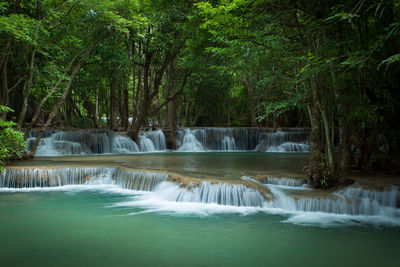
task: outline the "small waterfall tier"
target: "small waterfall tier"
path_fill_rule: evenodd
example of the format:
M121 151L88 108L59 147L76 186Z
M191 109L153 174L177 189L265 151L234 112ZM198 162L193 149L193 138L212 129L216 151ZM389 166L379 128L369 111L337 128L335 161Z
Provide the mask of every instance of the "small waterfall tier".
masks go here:
M309 130L300 128L287 128L285 132L279 131L274 133L271 129L263 128L200 128L198 129L179 129L177 135L177 141L178 151L198 152L202 151L251 151L256 150L262 152L309 152Z
M268 177L264 182L267 184L271 184L280 186L291 187L303 187L304 184L306 184L306 180L302 179L286 178L282 178Z
M89 130L67 131L48 130L45 133L41 139L36 152L36 156L52 156L75 155L95 154L114 153L130 153L139 152L139 149L136 143L129 138L124 136L116 135L112 130ZM28 150L31 150L34 142L39 131L32 131L28 140Z
M162 130L157 130L155 131L150 131L142 132L139 134L140 146L140 151L145 152L164 151L167 149L166 146L166 139L164 134Z
M88 130L66 131L48 130L42 137L36 152L36 156L52 156L75 155L100 154L111 153L122 154L142 152L166 151L166 140L164 134L161 130L144 132L141 132L139 136L140 147L130 138L126 136L116 135L112 130ZM28 150L31 150L39 131L33 130L28 140Z
M272 184L267 184L275 198L275 200L268 203L270 207L282 209L295 212L319 212L350 215L377 216L400 219L400 211L399 207L400 201L400 194L397 186L391 186L390 189L382 191L375 191L355 186L351 186L335 193L320 195L316 194L311 191L300 193L294 193Z
M122 154L135 152L139 152L139 148L137 144L130 138L125 136L115 135L114 139L113 140L113 145L112 152Z
M204 181L197 185L189 185L186 189L176 184L168 182L160 184L156 191L163 199L171 201L182 202L210 203L223 205L236 206L243 206L262 207L264 204L264 198L257 190L245 186L241 184L231 184L223 183L213 184L207 181Z
M205 152L205 149L202 144L198 141L196 137L195 138L196 131L195 131L188 129L187 129L184 134L182 142L180 142L181 145L177 151L182 152Z
M177 151L182 152L230 151L246 151L273 152L309 152L309 133L307 129L297 128L288 128L283 131L274 132L270 129L266 128L199 128L197 129L178 129L176 135L176 143ZM35 155L40 156L86 155L93 154L106 154L110 153L121 154L164 151L168 149L165 135L162 130L144 131L139 133L138 144L130 138L126 136L116 134L111 130L93 129L95 130L84 130L68 131L50 130L46 131L41 139ZM39 132L38 130L33 130L28 139L28 151L31 149Z
M0 174L0 188L26 188L49 187L83 184L114 184L126 189L148 191L153 191L157 185L166 180L168 175L164 173L132 171L120 168L92 167L94 168L89 167L85 168L65 168L43 169L6 169L6 171Z
M271 152L308 152L310 147L309 140L309 132L297 132L289 131L287 132L279 131L274 133L264 134L260 137L260 142L255 150L262 152L262 151ZM292 130L291 128L288 129Z

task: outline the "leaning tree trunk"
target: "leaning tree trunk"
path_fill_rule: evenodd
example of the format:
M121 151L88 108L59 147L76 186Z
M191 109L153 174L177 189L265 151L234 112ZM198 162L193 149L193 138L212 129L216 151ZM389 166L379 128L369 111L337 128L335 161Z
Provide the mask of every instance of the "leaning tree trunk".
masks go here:
M51 124L52 120L57 116L60 108L64 102L69 92L69 90L76 75L82 64L90 54L92 50L100 41L99 39L98 41L92 44L91 46L82 57L74 68L68 79L68 83L63 93L59 99L56 103L46 122L41 128L39 133L36 139L30 154L30 157L34 157L35 154L38 146L40 142L41 138L46 130L48 129Z
M63 81L64 79L62 75L57 81L55 85L50 89L46 95L41 101L39 105L36 109L35 113L31 121L28 125L25 132L25 139L28 137L31 130L35 124L39 117L41 110L44 105L48 100L57 90L57 89ZM69 63L65 74L67 75L70 71L75 61L83 52L84 51L82 51L78 53L74 55L74 56Z

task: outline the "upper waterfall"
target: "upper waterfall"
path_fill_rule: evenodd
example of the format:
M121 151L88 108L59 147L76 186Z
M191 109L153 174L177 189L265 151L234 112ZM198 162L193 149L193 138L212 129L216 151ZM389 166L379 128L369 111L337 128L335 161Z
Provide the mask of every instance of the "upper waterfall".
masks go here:
M177 151L183 152L232 151L284 152L305 152L309 151L309 134L307 129L288 128L275 132L267 128L209 128L187 129L180 128L174 135ZM119 154L166 151L168 149L165 135L162 130L146 131L139 132L138 145L129 137L117 134L110 130L97 130L77 130L71 131L49 130L45 132L40 142L36 152L36 156L48 156L81 155L114 153ZM32 146L39 131L33 130L28 139L28 151Z
M264 128L201 128L197 129L179 129L177 136L178 151L198 152L201 151L251 151L255 150L261 152L309 152L309 133L307 129L299 128L292 128L282 129L282 131L274 132L270 129Z

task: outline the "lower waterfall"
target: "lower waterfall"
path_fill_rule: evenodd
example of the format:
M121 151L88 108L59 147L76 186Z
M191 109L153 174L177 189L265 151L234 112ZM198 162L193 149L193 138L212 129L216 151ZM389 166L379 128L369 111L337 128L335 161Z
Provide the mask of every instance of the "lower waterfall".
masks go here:
M203 181L198 185L189 185L188 188L183 188L176 184L168 182L161 183L160 185L154 193L160 194L162 199L170 201L183 202L211 203L216 204L234 206L241 206L262 207L264 204L264 198L258 191L240 184L229 184L225 183L213 184L207 181Z
M400 225L400 195L399 188L393 185L382 191L367 189L363 188L356 184L332 193L317 191L306 187L303 179L281 178L266 178L263 184L249 177L242 177L243 180L253 183L255 187L249 187L242 184L216 183L205 181L190 183L186 186L168 181L168 174L164 173L131 170L118 167L114 168L106 167L92 167L78 168L51 168L37 169L33 168L9 169L0 174L0 191L24 190L42 188L57 188L70 185L102 185L103 187L116 186L123 189L151 192L143 195L135 195L133 201L121 205L145 206L163 210L168 209L172 206L174 211L187 210L189 205L194 205L189 208L190 212L198 212L205 209L215 209L216 205L220 211L248 213L263 212L276 214L282 213L292 216L289 220L300 217L306 221L322 214L328 215L335 219L339 216L347 216L348 220L354 220L378 218L382 221ZM272 196L267 199L257 190L257 186L264 186L268 188Z
M0 188L34 188L53 187L69 185L90 184L114 184L126 189L146 191L152 191L160 183L166 180L168 175L164 173L132 171L119 168L95 167L88 167L84 168L65 168L43 169L8 169L4 172L0 174Z
M314 195L308 191L303 195L291 194L290 190L269 183L268 185L275 199L267 204L270 208L279 208L291 212L318 212L336 214L352 215L375 216L382 216L390 218L394 218L400 220L400 211L399 206L400 194L397 186L391 186L390 190L380 191L374 191L353 186L343 189L335 193L330 194L326 193L324 196ZM294 188L299 188L296 184Z

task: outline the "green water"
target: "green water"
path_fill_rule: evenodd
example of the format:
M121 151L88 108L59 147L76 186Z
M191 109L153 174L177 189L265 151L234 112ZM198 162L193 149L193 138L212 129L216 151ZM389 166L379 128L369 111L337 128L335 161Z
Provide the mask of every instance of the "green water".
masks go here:
M302 226L283 222L286 216L260 213L245 216L236 213L216 214L205 216L164 212L138 213L147 209L135 207L115 207L114 204L129 200L133 196L96 190L69 190L65 191L33 192L0 192L0 266L398 266L400 258L399 250L400 228L342 225L325 228L317 226Z
M13 166L39 166L52 167L56 165L67 166L73 166L102 165L115 166L120 165L133 168L144 169L163 170L190 175L201 178L238 179L244 175L253 175L261 174L265 175L294 176L304 176L303 167L308 164L308 153L282 153L232 152L183 153L170 152L164 153L149 153L122 155L100 155L78 156L48 157L39 157L32 161L15 162Z

